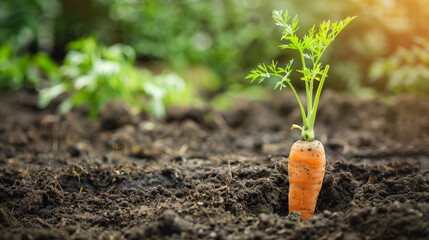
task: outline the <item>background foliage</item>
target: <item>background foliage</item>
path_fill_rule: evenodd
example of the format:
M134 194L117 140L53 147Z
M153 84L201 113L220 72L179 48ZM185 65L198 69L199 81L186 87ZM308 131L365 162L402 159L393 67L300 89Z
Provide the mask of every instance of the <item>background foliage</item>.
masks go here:
M186 96L186 103L195 102L196 97L220 105L231 103L230 98L242 94L253 97L263 96L265 92L251 87L243 78L256 63L275 59L285 64L292 56L290 51L282 51L277 48L281 33L270 17L273 9L288 9L291 15L298 14L304 27L297 34L304 34L309 27L327 19L338 20L348 16L359 16L326 53L323 62L329 62L332 67L327 87L366 97L381 93L417 92L427 94L427 72L429 68L426 57L429 51L418 37L429 36L429 12L426 0L322 0L318 1L282 0L76 0L5 0L0 2L0 90L27 88L41 89L62 83L71 87L76 78L63 73L70 66L71 42L94 35L96 48L104 49L121 44L136 53L134 59L126 64L122 60L114 59L123 71L135 71L153 84L172 72L179 84L156 84L159 89L182 85L182 91L164 91L163 100L151 106L168 104L172 98L177 103ZM132 91L132 96L141 95L144 101L154 101L154 94L144 89L140 91ZM73 95L77 90L68 87L66 93ZM132 99L120 94L114 96L128 100ZM90 72L81 71L82 77Z

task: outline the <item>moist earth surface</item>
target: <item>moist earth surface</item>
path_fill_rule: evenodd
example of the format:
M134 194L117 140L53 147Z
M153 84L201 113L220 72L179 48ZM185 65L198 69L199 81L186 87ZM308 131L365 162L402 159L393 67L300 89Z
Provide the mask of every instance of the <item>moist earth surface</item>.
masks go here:
M326 150L327 168L314 216L306 223L299 222L299 216L288 215L288 180L287 169L289 149L300 136L299 131L289 129L293 123L300 124L300 112L292 95L286 93L273 96L270 100L256 101L241 99L236 101L232 109L224 111L207 108L174 107L168 110L164 119L156 119L144 114L137 114L123 102L111 102L105 107L97 120L89 120L85 109L81 108L64 115L56 114L55 103L43 110L37 109L37 94L30 92L20 91L3 93L0 99L0 239L426 239L429 235L429 99L407 96L399 97L391 101L355 99L327 91L322 95L316 125L316 138L324 144Z

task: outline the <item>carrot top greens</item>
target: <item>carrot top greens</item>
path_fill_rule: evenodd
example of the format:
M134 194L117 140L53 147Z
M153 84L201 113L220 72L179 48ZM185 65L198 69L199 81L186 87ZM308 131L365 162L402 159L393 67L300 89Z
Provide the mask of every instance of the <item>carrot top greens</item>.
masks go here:
M302 68L296 71L302 74L302 79L305 83L307 108L306 112L298 94L291 82L290 75L293 70L291 68L293 63L293 59L289 61L285 68L278 67L276 62L273 61L271 65L259 64L256 69L252 70L246 79L251 79L252 82L258 79L260 83L273 76L281 78L276 84L275 88L283 89L289 86L297 98L301 112L303 121L303 127L293 124L292 129L297 128L302 131L302 140L306 141L310 141L314 140L314 126L318 104L322 88L329 69L329 65L323 66L320 61L323 54L327 48L335 39L338 35L355 17L348 17L341 21L337 22L325 21L321 23L316 31L314 26L309 29L307 34L300 38L295 34L298 29L298 16L291 19L287 10L284 14L280 11L273 11L273 18L277 25L281 26L284 30L281 40L285 40L286 44L279 45L280 48L297 50L300 55L300 59L302 63ZM316 92L314 92L316 87L314 82L318 82Z

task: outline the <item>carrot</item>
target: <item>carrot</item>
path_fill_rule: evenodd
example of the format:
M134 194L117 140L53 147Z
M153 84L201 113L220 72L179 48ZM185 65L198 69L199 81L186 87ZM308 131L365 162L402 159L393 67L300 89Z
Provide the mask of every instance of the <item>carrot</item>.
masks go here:
M307 34L300 38L296 34L298 27L298 17L296 16L292 19L287 12L277 11L273 11L273 18L278 26L283 27L284 31L281 39L288 42L279 46L282 48L295 50L299 52L302 68L296 71L304 76L300 77L304 82L306 97L306 109L290 79L293 71L292 67L293 59L283 68L276 65L279 64L273 61L271 65L259 64L257 68L251 71L246 78L251 79L252 82L258 79L260 83L271 77L276 77L279 79L274 87L281 89L288 87L292 90L298 102L302 117L303 126L293 124L292 129L300 129L302 139L294 143L290 152L288 169L290 186L289 187L289 212L297 211L301 213L304 222L312 216L314 212L318 196L321 189L326 166L325 153L323 146L319 141L315 140L314 127L319 100L323 86L329 70L330 66L321 64L322 56L326 49L335 39L338 35L355 17L347 17L343 20L338 22L325 21L321 23L316 31L314 26L309 29Z
M290 152L288 165L289 183L289 212L300 212L304 222L308 220L313 215L315 208L317 199L322 186L323 179L325 171L326 160L325 159L325 153L323 145L318 140L308 141L297 140L293 145Z

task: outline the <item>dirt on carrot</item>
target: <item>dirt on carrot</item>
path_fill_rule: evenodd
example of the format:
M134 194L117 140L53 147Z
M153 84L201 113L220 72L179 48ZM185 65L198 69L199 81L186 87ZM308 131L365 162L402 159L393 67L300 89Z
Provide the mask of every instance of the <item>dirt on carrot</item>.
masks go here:
M391 102L354 99L326 91L322 95L316 126L318 139L324 144L326 155L326 172L313 217L304 223L288 218L289 208L288 198L289 182L287 163L291 146L300 136L299 132L290 131L288 122L295 122L301 118L292 95L283 92L266 101L238 100L230 111L207 109L177 108L168 110L167 119L159 120L143 115L127 114L127 121L120 117L124 111L122 107L105 109L99 121L87 120L86 109L79 109L63 116L57 115L54 107L38 111L36 94L27 92L3 93L0 98L0 139L0 239L281 239L427 239L429 231L429 100L415 97L402 97Z

